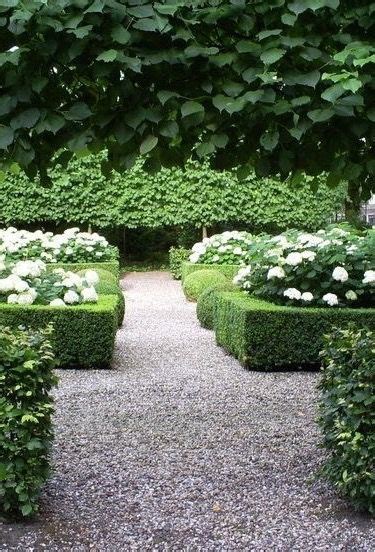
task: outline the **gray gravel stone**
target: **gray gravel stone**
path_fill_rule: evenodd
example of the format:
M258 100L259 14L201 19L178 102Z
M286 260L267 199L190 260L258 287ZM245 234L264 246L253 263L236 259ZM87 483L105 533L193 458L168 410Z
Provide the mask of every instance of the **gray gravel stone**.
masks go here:
M60 371L60 385L56 395L56 437L53 456L54 472L42 495L40 515L34 522L25 524L0 524L0 550L99 551L234 551L370 551L375 549L375 531L370 517L356 513L323 482L313 478L323 459L323 453L318 447L319 433L315 423L317 373L260 373L247 371L215 344L213 333L199 327L195 314L195 305L185 302L179 283L172 281L167 273L128 274L123 283L127 298L126 324L118 334L113 371Z

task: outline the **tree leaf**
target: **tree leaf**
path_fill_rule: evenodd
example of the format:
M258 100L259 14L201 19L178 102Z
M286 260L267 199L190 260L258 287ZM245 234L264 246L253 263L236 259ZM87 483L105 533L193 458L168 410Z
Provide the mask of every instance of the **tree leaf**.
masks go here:
M73 104L68 111L63 112L66 119L71 120L78 121L83 120L91 116L93 114L92 113L90 109L86 103L82 102L78 102L74 104Z
M111 49L110 49L103 52L96 57L97 61L112 62L116 59L117 55L117 50Z
M124 27L121 25L117 25L112 29L111 34L112 37L117 43L122 44L126 44L129 42L131 35L129 31Z
M152 135L148 135L143 141L140 146L140 151L141 155L144 155L148 153L153 149L154 149L158 142L158 138Z
M275 148L278 143L279 139L279 132L276 130L268 130L261 136L260 141L260 142L264 149L268 150L266 151L271 151Z
M40 113L39 109L35 108L30 108L20 113L12 119L10 124L13 129L26 128L32 128L36 123L40 117Z
M185 117L192 114L204 112L204 108L203 105L198 102L194 101L186 101L181 107L181 111L182 117Z
M271 48L271 49L264 51L260 56L261 61L267 65L270 65L274 63L280 59L286 54L285 50L278 48Z

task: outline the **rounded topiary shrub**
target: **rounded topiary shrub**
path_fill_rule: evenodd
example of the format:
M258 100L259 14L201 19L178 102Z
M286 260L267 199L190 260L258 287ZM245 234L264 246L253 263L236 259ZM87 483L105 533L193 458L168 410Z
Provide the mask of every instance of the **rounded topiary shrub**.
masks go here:
M192 301L196 301L203 291L210 287L219 285L227 283L228 279L221 273L215 270L206 269L194 272L188 275L185 279L183 285L183 290L187 299Z
M95 271L99 277L99 282L95 285L96 290L99 295L118 295L118 319L119 327L122 325L125 313L125 299L120 287L119 281L114 275L114 274L104 269L99 269L95 269ZM86 269L78 272L79 276L84 276Z
M228 282L208 287L200 295L197 302L197 316L199 320L202 327L209 329L214 329L214 313L217 295L221 291L238 291L236 286L232 283L228 281Z

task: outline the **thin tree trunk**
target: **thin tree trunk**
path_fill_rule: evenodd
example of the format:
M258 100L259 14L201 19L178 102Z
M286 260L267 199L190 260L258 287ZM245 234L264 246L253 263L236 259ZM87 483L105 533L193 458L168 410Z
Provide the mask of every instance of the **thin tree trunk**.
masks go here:
M361 198L360 189L357 182L353 181L349 181L348 186L348 194L345 203L345 217L347 221L355 226L362 226L361 215Z
M208 227L204 226L202 228L202 239L207 238L208 236L207 232L207 228Z

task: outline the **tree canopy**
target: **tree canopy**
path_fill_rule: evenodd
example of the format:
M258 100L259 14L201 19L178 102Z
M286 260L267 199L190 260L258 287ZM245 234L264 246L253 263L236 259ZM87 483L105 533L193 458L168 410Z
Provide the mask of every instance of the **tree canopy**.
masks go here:
M60 151L59 163L66 163L74 152L108 150L108 158L102 165L103 171L129 169L140 154L148 156L148 170L185 163L188 158L209 156L214 168L239 167L239 175L245 175L253 166L259 175L293 174L293 182L300 181L303 171L314 176L326 171L333 186L342 179L356 183L366 198L374 187L375 161L375 3L364 0L209 0L202 1L166 0L151 2L142 0L0 0L0 160L6 165L16 161L32 176Z
M98 228L126 227L131 228L154 228L170 226L211 226L222 223L246 223L252 230L282 230L292 227L315 230L327 223L335 212L341 209L346 193L345 185L331 190L322 182L315 194L308 186L301 186L296 189L277 179L258 178L253 174L239 182L233 172L210 170L208 166L197 162L188 162L184 169L178 168L162 169L155 175L147 174L142 167L142 160L137 161L134 167L123 174L113 171L108 178L103 175L100 168L101 160L105 157L104 153L71 160L65 170L59 165L49 172L53 184L50 188L41 186L38 178L30 181L22 171L17 175L8 174L6 179L0 184L0 224L23 226L27 223L49 221L78 224L90 224Z

